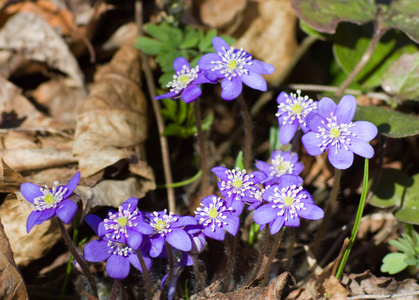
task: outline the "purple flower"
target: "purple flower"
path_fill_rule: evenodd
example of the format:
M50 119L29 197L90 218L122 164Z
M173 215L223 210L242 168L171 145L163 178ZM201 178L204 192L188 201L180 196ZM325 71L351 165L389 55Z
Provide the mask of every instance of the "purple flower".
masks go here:
M111 240L121 244L128 244L132 249L137 250L141 245L143 239L143 235L149 235L153 233L153 228L148 223L144 222L141 212L136 209L138 202L138 198L128 198L119 208L118 212L113 211L113 210L108 213L108 218L104 219L105 220L99 224L98 235L102 238L105 236Z
M294 136L299 125L304 133L309 131L306 122L306 117L309 112L317 112L317 102L315 102L307 96L303 97L300 95L301 91L297 89L296 94L291 93L289 95L283 92L279 95L277 99L278 107L278 111L276 114L280 126L279 133L279 140L283 145L289 143Z
M250 204L248 208L246 209L249 211L254 210L262 204L264 200L262 196L265 191L271 186L267 185L266 184L265 188L255 191L254 194L253 198L247 200L247 203Z
M200 71L199 66L191 68L189 63L184 57L179 57L174 60L173 66L177 74L173 76L173 80L167 84L167 87L170 88L170 92L156 97L153 99L157 100L167 98L176 98L180 97L185 103L189 103L197 99L201 96L202 92L200 88L199 89L199 84L208 83L214 83L214 81L209 80L204 74L204 72Z
M256 185L260 183L268 177L264 172L257 171L247 174L246 170L239 171L239 168L230 170L224 167L219 166L211 169L221 180L218 183L219 188L229 207L232 207L234 214L240 214L243 210L245 201L251 202L255 192L259 189Z
M166 242L176 249L186 252L192 250L192 243L190 235L185 231L184 227L187 225L196 225L197 223L193 217L189 216L182 216L174 215L171 211L168 215L165 209L164 211L148 213L147 218L149 223L153 228L154 232L148 237L151 245L150 250L150 257L156 257L160 255Z
M366 158L372 158L374 154L374 150L368 142L376 136L378 131L375 125L366 121L362 121L352 122L357 105L355 97L351 95L344 95L337 106L332 99L324 97L319 101L318 108L318 114L314 113L310 113L307 117L307 124L311 131L305 134L302 138L302 142L308 154L314 156L318 155L328 150L328 157L331 164L338 169L347 169L352 165L354 157L354 153Z
M268 178L261 182L266 185L271 185L279 183L280 177L285 174L290 174L299 175L302 171L304 169L304 165L300 162L298 162L298 154L289 151L285 152L280 150L274 150L271 155L271 164L267 163L263 161L256 160L255 166L261 171L267 174Z
M224 240L225 236L224 230L226 230L234 236L237 234L240 223L239 217L231 213L232 209L228 207L225 201L221 198L215 195L211 195L206 197L202 199L201 204L202 207L198 207L195 212L195 218L198 222L198 223L204 227L204 231L203 231L206 236L216 240Z
M179 262L174 265L174 270L173 275L171 279L167 284L168 296L167 295L168 300L172 300L174 297L176 290L177 283L185 267L193 265L193 261L190 255L184 252L183 251ZM167 273L163 278L161 282L161 288L162 290L169 274Z
M205 75L211 80L222 79L222 90L221 97L225 100L233 100L241 94L242 90L242 82L251 88L263 91L267 91L267 85L265 79L259 74L270 74L274 72L274 67L271 65L252 58L250 54L242 49L239 50L229 46L221 37L214 37L212 42L216 53L210 53L203 56L198 62L200 69L208 71Z
M98 262L107 260L106 267L106 271L109 276L114 279L125 279L129 274L131 264L136 268L142 272L142 268L136 251L126 244L116 242L111 240L105 235L103 238L89 242L84 248L83 253L86 260L92 262ZM85 220L98 235L99 224L103 221L95 215L88 215ZM143 258L147 269L151 269L152 259L144 255L143 254Z
M300 217L311 220L317 220L323 218L324 214L323 210L314 204L314 202L310 194L300 186L300 182L297 175L283 175L279 184L269 187L262 195L263 199L270 203L261 206L255 211L253 218L256 223L261 225L270 223L270 231L272 235L278 232L283 226L292 227L298 227L300 224Z
M67 224L71 222L77 211L77 206L73 201L68 199L68 198L73 192L77 186L80 178L80 172L77 172L70 180L67 185L58 186L58 181L54 182L54 186L51 190L46 186L44 188L29 182L23 183L21 186L21 193L25 199L32 203L33 209L28 218L26 227L28 234L34 225L39 225L56 215L60 219Z

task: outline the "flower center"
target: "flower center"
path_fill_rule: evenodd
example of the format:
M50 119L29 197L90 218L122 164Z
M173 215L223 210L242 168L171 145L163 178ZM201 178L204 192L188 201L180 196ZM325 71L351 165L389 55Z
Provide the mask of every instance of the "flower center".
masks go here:
M50 190L46 185L45 188L40 187L40 191L44 194L34 199L34 210L37 211L41 211L52 208L55 208L63 199L64 194L68 191L66 186L59 186L58 188L58 181L54 182L54 187Z
M292 185L281 189L278 186L274 187L274 196L269 197L268 201L273 202L272 208L278 210L277 215L280 216L285 216L285 221L289 220L288 219L288 215L293 219L298 217L298 211L307 209L304 204L301 200L306 199L307 195L300 192L304 189L301 186L297 187L296 185ZM288 210L288 214L284 213Z
M154 218L153 217L150 221L150 225L154 228L154 233L152 234L159 234L163 236L166 234L171 232L172 230L170 227L172 223L176 222L178 219L177 217L173 216L173 212L170 212L168 216L166 211L165 209L163 215L159 216L159 212L153 212Z
M107 244L107 245L109 248L108 253L110 253L114 255L117 255L126 257L130 255L133 251L133 249L126 245L126 244L114 242L109 240Z
M228 224L224 221L227 217L223 214L227 211L231 210L231 208L227 208L224 203L222 199L214 195L211 202L208 207L201 203L202 207L198 207L195 214L200 216L199 220L199 224L205 227L210 226L212 231L215 232L215 227L222 227Z
M283 117L282 121L282 125L285 125L287 123L291 124L297 119L300 124L306 126L305 118L309 112L317 109L317 102L315 102L307 96L301 97L301 91L297 89L296 94L292 93L287 98L285 103L281 103L278 107L278 111L276 114L277 117Z
M232 184L234 184L232 185L236 188L240 188L242 186L243 182L242 178L240 177L238 177L234 179Z
M227 77L230 81L234 77L240 76L244 74L249 74L249 72L246 68L246 66L252 65L252 56L248 53L242 49L238 50L231 47L227 51L224 47L222 48L223 52L218 53L220 60L216 61L210 61L214 66L211 71L219 70L221 74L223 74L226 79Z
M229 170L225 171L229 181L221 181L220 191L227 191L228 197L235 196L235 199L238 200L245 196L245 191L251 191L255 189L253 182L249 181L255 176L251 174L246 174L246 170L240 171L238 167L237 169Z
M330 130L330 134L332 138L338 138L340 136L341 132L339 129L340 128L334 128Z
M209 211L208 216L209 214L209 217L214 219L217 218L218 214L219 214L216 208L211 208Z
M128 204L128 206L125 210L122 206L119 207L119 211L115 213L109 212L108 217L104 219L105 224L104 225L105 229L111 231L106 236L113 239L119 239L123 236L127 237L129 236L127 230L129 227L133 227L137 226L136 220L138 215L138 211L136 209L132 212L130 212L131 208L131 204Z
M179 93L188 86L191 82L197 78L198 78L199 66L193 67L195 68L190 69L185 65L184 64L181 71L177 72L173 77L173 81L169 82L166 87L169 87L171 92Z
M119 226L123 227L127 225L128 221L129 220L125 217L121 217L123 218L120 218L117 222Z
M285 206L287 207L291 206L294 202L294 199L290 197L285 197L284 202Z
M164 229L165 229L166 225L164 221L161 219L157 220L157 221L155 225L156 230L161 231Z
M272 160L273 167L272 165L271 169L272 171L270 175L271 176L280 177L285 174L292 174L294 166L292 162L284 160L284 158L278 154L274 160Z

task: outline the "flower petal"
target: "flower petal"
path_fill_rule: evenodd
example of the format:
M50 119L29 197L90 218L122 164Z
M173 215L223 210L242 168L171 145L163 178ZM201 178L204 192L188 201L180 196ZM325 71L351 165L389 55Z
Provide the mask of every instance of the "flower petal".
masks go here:
M33 226L37 224L37 221L40 216L41 216L42 212L43 211L32 211L29 216L27 220L26 229L28 234L33 227Z
M211 70L214 66L215 65L210 62L215 62L221 60L219 55L216 53L210 53L202 56L198 61L197 65L198 65L200 70ZM216 76L219 78L221 76L221 73L219 71L218 73L220 76ZM211 74L213 74L213 72L208 72ZM210 80L212 79L210 78L209 78Z
M167 234L166 240L170 245L179 250L184 251L186 252L191 250L192 248L192 242L190 237L183 229L179 229L175 228L171 232Z
M40 190L43 190L43 188L39 186L32 183L26 182L22 184L20 188L22 195L25 199L31 203L34 203L34 199L38 197L42 196L45 194Z
M318 111L321 116L325 118L330 117L331 114L334 113L337 106L335 102L331 99L327 97L323 97L318 103Z
M131 197L128 199L121 205L123 210L127 210L131 213L132 213L136 210L138 203L139 199L134 197Z
M185 66L189 69L191 69L190 66L189 62L183 57L178 57L174 60L173 65L175 72L181 72L183 70L183 66Z
M135 250L139 249L143 240L143 238L142 234L130 228L127 228L127 238L126 236L127 244L134 250Z
M278 184L279 188L286 188L291 186L294 185L298 186L302 184L302 183L299 176L292 174L285 174L281 176L280 183Z
M151 244L150 251L150 256L154 258L160 255L163 249L165 239L159 235L155 236L154 236L151 238L149 240Z
M277 217L272 223L271 221L270 227L270 231L271 235L273 235L277 233L282 227L284 225L285 219L284 217Z
M286 219L284 223L284 226L291 227L299 227L300 225L300 220L298 216L296 216L292 217L288 209L286 209L285 212Z
M183 217L179 217L178 221L172 223L172 227L182 227L188 225L196 225L197 223L194 217L190 216L181 216Z
M211 230L213 229L209 226L207 227L205 227L204 231L203 231L205 235L206 236L213 239L221 241L224 240L225 236L225 232L223 228L216 226L214 227L214 231Z
M307 153L312 156L316 156L319 155L324 152L319 145L321 145L323 139L321 137L317 137L315 132L311 131L302 136L302 143Z
M251 61L251 65L247 65L246 67L247 69L259 74L268 74L266 75L273 73L275 70L274 66L270 64L254 59Z
M143 272L141 264L139 259L137 255L136 256L134 252L133 254L129 255L128 258L129 262L137 269L142 272Z
M262 91L266 91L267 89L267 84L265 79L260 75L254 72L250 71L249 70L249 74L242 74L241 79L242 82L249 87L254 89Z
M295 134L298 128L299 121L296 119L291 123L287 122L285 124L281 123L280 124L279 132L278 137L282 145L286 145L287 144L291 141Z
M277 216L277 212L274 208L273 210L272 204L265 204L256 209L254 213L253 218L256 223L260 225L264 224L269 223L274 220Z
M119 255L112 255L107 259L106 270L108 276L114 279L118 279L120 280L125 278L129 275L130 267L130 262L127 257L126 257Z
M368 142L374 138L375 138L378 132L378 131L377 127L373 124L367 121L357 121L353 123L354 126L350 128L351 133L356 134L356 138Z
M98 262L106 260L111 254L109 252L109 248L107 245L107 241L103 240L93 240L86 245L83 250L83 254L85 259L90 262Z
M214 48L216 52L217 53L221 52L223 55L225 52L225 50L229 50L230 48L230 46L220 37L217 36L213 38L212 43Z
M318 220L324 217L324 211L319 207L314 204L310 203L305 203L304 206L308 209L298 211L298 215L303 218L305 219L312 220Z
M349 146L348 144L349 149L359 156L370 159L371 158L374 156L374 150L372 146L369 143L362 140L356 138L352 138L352 139Z
M138 222L136 226L135 225L135 230L145 235L151 235L153 233L153 229L148 223L144 222Z
M181 98L185 103L189 103L194 101L199 98L202 94L202 92L199 86L194 84L189 84L184 90L181 94Z
M77 172L70 180L67 184L66 187L67 187L67 191L63 194L63 199L65 199L69 197L74 191L78 184L80 179L80 172Z
M69 224L73 219L77 211L77 204L72 201L73 200L66 199L58 204L56 211L56 214L64 223Z
M222 81L221 86L222 87L221 98L227 101L230 101L235 99L241 94L243 86L241 80L238 75L237 77L230 77L231 79L224 78Z
M227 223L223 228L231 234L231 235L236 236L240 225L240 220L238 216L234 215L228 215L227 213L225 221Z
M268 175L266 173L259 171L255 171L249 174L250 178L251 177L248 181L248 182L252 182L254 184L258 184L262 182L263 181L268 178Z
M86 216L85 220L88 225L92 228L94 232L98 235L98 231L99 225L103 220L99 217L96 215L92 215L94 214Z
M162 95L154 97L154 100L158 100L162 99L171 98L175 97L175 96L179 94L174 92L169 92L167 93L166 93Z
M328 158L330 162L335 168L343 170L348 168L352 165L354 157L353 152L349 150L346 150L342 148L337 148L338 144L333 147L329 148Z
M228 170L230 170L226 168L221 166L216 166L218 167L213 167L211 170L214 174L222 180L224 181L228 181L229 179L227 173Z
M48 220L52 218L55 214L56 209L55 208L51 208L49 209L43 210L40 215L36 222L37 225L39 225L43 223L43 222Z
M321 128L328 130L327 126L324 124L328 124L329 123L324 117L319 114L311 112L306 116L306 121L308 128L314 132L319 133Z
M239 199L236 199L232 200L231 204L232 212L236 216L241 214L244 208L245 203L245 199L242 199L241 195Z
M357 105L357 102L355 97L351 95L346 95L341 98L341 99L337 106L337 107L335 111L335 115L337 118L337 123L340 124L347 124L351 122L352 121L355 114L356 109Z

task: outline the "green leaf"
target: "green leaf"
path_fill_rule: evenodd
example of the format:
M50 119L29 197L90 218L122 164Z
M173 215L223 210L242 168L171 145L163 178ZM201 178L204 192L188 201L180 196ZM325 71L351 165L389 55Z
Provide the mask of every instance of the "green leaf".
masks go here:
M389 253L384 257L382 261L383 263L381 267L381 272L386 272L392 275L400 272L405 269L408 265L404 262L405 257L407 256L403 253Z
M413 53L418 50L405 35L392 30L384 35L376 47L371 57L367 63L357 76L356 81L362 84L363 88L371 88L379 86L381 83L382 74L390 67L391 63L405 53ZM333 49L334 55L338 63L347 74L351 72L359 62L366 51L371 41L371 37L373 34L373 28L371 24L365 25L360 27L349 23L340 24L334 37L334 42Z
M245 169L243 156L243 152L241 151L239 151L238 155L237 155L234 168L237 169L237 167L240 171Z
M208 131L211 127L214 120L214 115L215 114L211 113L204 118L201 123L202 129L204 131Z
M412 186L411 186L406 189L402 205L402 207L394 213L395 217L399 220L406 223L415 224L419 224L419 174L416 174L413 178L414 182Z
M160 76L158 80L160 85L165 87L169 82L173 80L174 70L173 72L162 74L164 75Z
M389 93L395 95L398 99L402 100L411 99L419 100L419 53L415 53L413 54L405 54L401 56L398 60L393 62L389 69L383 74L383 78L382 85L383 89Z
M401 138L405 137L412 136L419 134L419 119L414 116L395 111L391 111L380 107L370 106L358 106L355 116L355 120L365 120L371 122L377 126L380 133L386 136L393 138Z
M148 55L156 55L165 50L168 46L161 42L160 42L148 37L143 36L138 38L135 44L135 47L139 49Z
M212 47L212 40L217 34L217 30L215 29L210 29L212 30L208 31L206 35L202 35L199 44L199 51L202 52L207 52L206 50L211 47ZM211 51L214 52L214 51L215 50Z
M229 45L231 45L235 43L236 41L236 39L230 36L226 35L220 35L221 38ZM214 52L213 50L212 52Z
M411 39L417 43L419 43L419 17L418 0L392 0L387 8L388 9L381 9L384 21L384 26L388 26L390 27L399 29L406 33Z
M317 38L321 40L326 40L330 38L331 36L329 35L318 31L309 26L307 23L302 20L300 20L299 25L301 30L306 33L306 34Z
M179 51L174 50L174 51L167 52L163 52L159 53L156 57L156 62L158 62L161 67L163 72L171 72L174 76L175 72L173 67L173 63L176 58L180 56L181 56Z
M178 102L178 118L177 122L178 124L182 124L185 122L187 115L188 111L190 108L192 104L187 104L181 100L179 101Z
M373 0L348 0L344 1L328 0L293 0L292 3L294 10L299 18L306 22L313 28L321 32L325 32L331 34L335 32L336 27L339 22L346 21L358 24L363 24L375 19L376 11L376 7Z
M403 195L406 188L413 185L413 179L407 175L404 171L396 169L387 168L383 168L381 172L380 178L378 183L374 191L374 194L369 203L370 204L377 207L384 208L399 206L400 208Z
M172 27L166 23L162 23L162 28L166 31L170 38L169 37L168 44L177 49L181 44L183 40L183 32L181 29L174 27Z
M160 109L160 110L163 116L167 119L174 121L177 119L177 102L169 98L165 98L160 100L164 106L165 107Z
M391 240L390 239L389 244L395 247L400 251L406 253L404 254L412 252L411 246L410 246L407 244L406 243L407 241L401 238L398 239L400 240Z
M169 41L170 38L166 31L160 26L159 25L151 24L150 23L146 25L146 29L147 33L158 40L165 42Z
M192 27L191 26L187 26L186 29L185 37L180 46L182 49L189 48L193 48L197 46L199 41L199 35L197 31Z
M164 131L163 134L165 136L176 136L185 137L185 131L184 127L176 123L172 123L167 126L166 126Z

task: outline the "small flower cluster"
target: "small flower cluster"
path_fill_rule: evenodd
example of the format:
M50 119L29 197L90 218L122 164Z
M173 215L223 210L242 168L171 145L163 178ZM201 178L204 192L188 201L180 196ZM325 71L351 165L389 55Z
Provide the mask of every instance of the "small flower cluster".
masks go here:
M235 49L231 47L220 37L214 37L212 42L216 53L209 53L200 58L196 67L191 68L189 63L185 58L181 57L176 58L173 65L176 73L173 77L173 81L169 82L166 86L171 89L168 93L155 97L155 100L170 98L176 99L180 97L186 104L194 101L200 97L202 92L198 84L210 83L214 84L221 80L222 91L221 94L222 99L229 101L233 100L241 94L242 90L242 83L256 90L267 91L267 85L265 80L260 74L270 74L274 72L274 67L271 65L252 58L250 54L242 49Z

